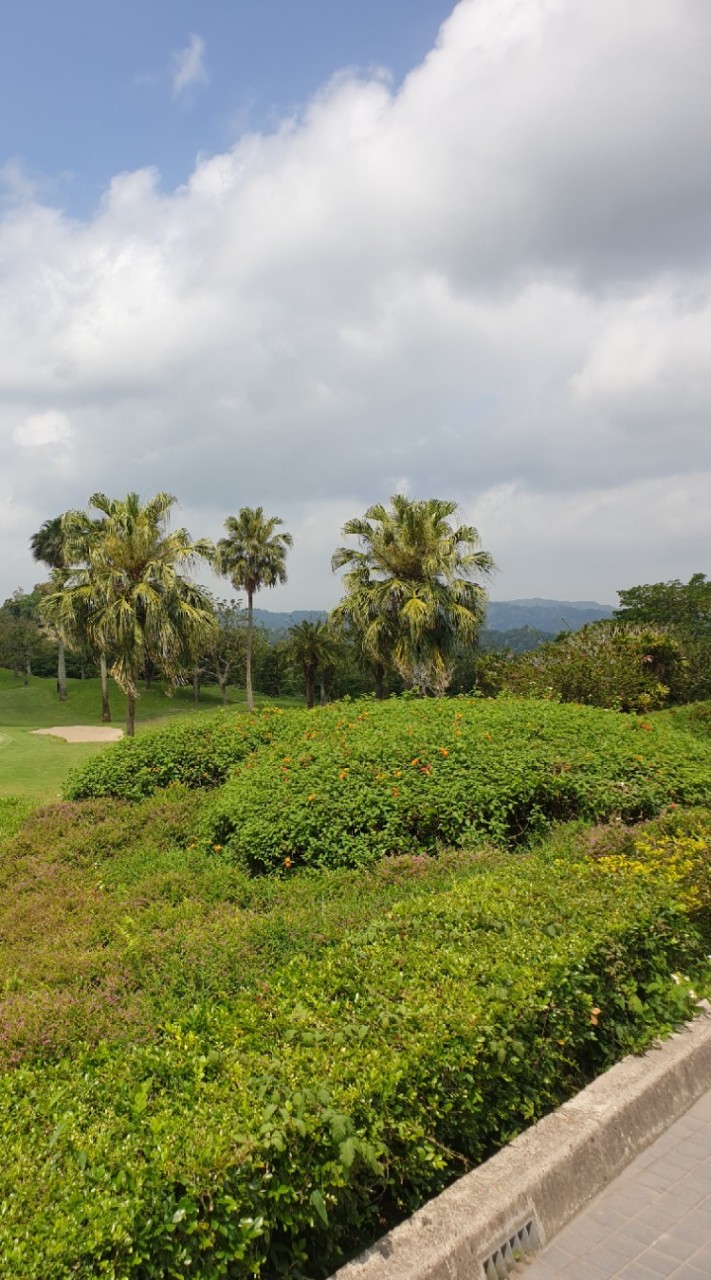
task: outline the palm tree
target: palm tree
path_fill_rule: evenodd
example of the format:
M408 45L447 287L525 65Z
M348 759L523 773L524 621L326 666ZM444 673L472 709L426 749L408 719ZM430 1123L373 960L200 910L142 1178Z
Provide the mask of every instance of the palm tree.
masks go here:
M438 499L412 500L402 495L393 495L389 509L382 504L373 505L363 517L348 521L341 532L358 539L359 548L339 547L332 558L332 569L346 568L344 597L334 612L338 618L349 621L360 634L363 651L376 664L395 667L408 685L424 692L443 694L449 681L450 662L458 643L473 640L482 621L487 594L475 577L488 577L495 568L491 555L481 549L478 531L472 526L449 523L457 508L456 503Z
M30 538L30 547L35 560L44 564L55 573L60 573L65 567L65 549L62 516L58 516L45 521L37 532ZM65 644L61 636L55 629L58 646L57 692L59 701L63 703L67 698Z
M215 549L205 540L193 541L186 530L167 531L175 497L160 492L143 506L136 492L119 501L98 493L92 496L88 505L101 515L97 519L87 512L70 512L63 518L70 573L55 607L69 617L81 617L98 652L113 655L111 673L127 696L127 736L134 736L138 676L148 657L159 662L168 680L174 683L182 676L186 652L199 634L214 627L214 613L208 593L183 575L198 559L213 559Z
M313 622L304 620L289 629L290 640L289 649L291 659L302 669L305 679L307 708L312 709L314 705L314 691L317 672L321 669L322 677L322 686L321 701L325 701L325 673L335 663L338 652L338 643L327 623L320 621Z
M244 590L247 597L246 676L247 711L254 711L252 680L253 622L253 600L255 593L264 587L272 587L286 581L286 551L294 545L290 533L277 531L283 521L278 517L265 518L262 506L255 509L245 507L235 516L228 517L224 523L228 535L217 543L217 564L219 572L229 578L236 591Z
M44 597L40 605L40 614L67 647L82 654L90 653L99 660L102 705L102 722L110 723L112 719L109 694L108 665L104 638L95 632L93 624L98 606L97 598L86 589L90 573L88 561L88 547L72 570L56 571L52 575L50 592ZM81 592L74 590L71 584L75 580L74 576L80 567L87 575Z

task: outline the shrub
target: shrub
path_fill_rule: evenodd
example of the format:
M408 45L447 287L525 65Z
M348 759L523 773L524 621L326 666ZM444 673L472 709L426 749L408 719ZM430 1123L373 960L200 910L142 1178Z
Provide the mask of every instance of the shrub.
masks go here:
M672 632L658 627L641 627L604 620L590 624L576 632L566 634L532 652L508 661L501 671L503 687L518 695L552 698L623 711L646 712L666 706L669 701L681 700L685 686L685 659L682 643Z
M708 940L690 920L694 874L708 876L708 842L698 837L694 859L671 845L662 857L653 830L626 855L615 847L590 855L584 837L576 851L570 836L526 856L461 854L440 862L427 859L387 862L366 875L346 872L255 885L254 892L272 895L271 925L279 934L280 914L300 892L303 929L287 954L280 943L258 987L184 1005L179 1017L157 1019L150 1043L81 1047L57 1062L26 1062L0 1078L0 1131L5 1155L0 1180L0 1251L7 1280L59 1280L63 1276L152 1279L181 1275L217 1278L322 1276L624 1053L641 1048L689 1014L695 1002L689 984L706 981ZM333 904L350 891L357 913L314 957L312 935L321 915L318 886L331 884Z
M310 866L361 866L385 855L434 851L442 845L461 846L483 837L514 844L541 833L553 821L581 817L595 822L617 815L626 822L652 816L669 803L702 803L711 799L710 747L643 719L599 710L529 701L457 699L340 705L285 717L275 738L236 767L229 782L207 803L202 824L206 845L235 858L255 872Z
M215 786L224 781L233 765L241 760L260 743L269 740L282 711L269 708L251 716L226 712L178 721L160 729L144 732L134 739L123 739L90 759L70 774L64 788L65 798L72 800L90 797L113 796L134 800L150 794L173 783L179 783L192 788Z

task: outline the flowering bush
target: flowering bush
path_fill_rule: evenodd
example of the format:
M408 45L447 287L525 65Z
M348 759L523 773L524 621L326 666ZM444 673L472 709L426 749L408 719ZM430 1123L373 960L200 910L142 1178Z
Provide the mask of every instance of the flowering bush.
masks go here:
M206 806L202 823L204 843L219 847L255 872L280 870L288 857L291 867L364 865L385 855L432 852L442 845L461 846L483 837L514 845L540 833L553 821L578 817L597 822L616 815L627 822L655 815L668 803L711 803L711 746L645 719L596 709L531 701L455 699L338 704L309 713L285 715L274 737L235 767L229 780Z

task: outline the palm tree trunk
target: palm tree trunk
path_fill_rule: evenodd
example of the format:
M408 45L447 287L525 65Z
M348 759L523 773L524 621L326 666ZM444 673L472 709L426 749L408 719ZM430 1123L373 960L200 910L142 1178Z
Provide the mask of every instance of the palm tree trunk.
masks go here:
M326 704L327 700L325 673L322 671L320 675L320 703L322 706Z
M314 692L315 674L314 669L310 667L305 667L306 699L307 709L312 709L314 706Z
M110 723L112 718L109 697L109 691L107 665L106 655L102 653L100 656L100 673L101 685L102 707L102 723Z
M382 664L378 663L375 666L375 681L376 687L375 691L377 700L383 700L384 696L384 668Z
M228 705L227 687L228 677L220 678L218 676L218 682L221 698L221 704L224 706Z
M126 736L131 738L135 736L135 717L136 697L135 692L132 691L127 694L127 709L126 732Z
M61 703L67 700L66 670L65 648L61 640L58 643L58 663L57 686L58 698Z
M248 712L254 712L254 704L252 682L252 652L253 630L253 592L248 589L247 594L248 610L246 644L246 690L247 708Z
M200 687L201 683L199 670L196 668L193 672L193 686L194 700L197 704L200 699Z

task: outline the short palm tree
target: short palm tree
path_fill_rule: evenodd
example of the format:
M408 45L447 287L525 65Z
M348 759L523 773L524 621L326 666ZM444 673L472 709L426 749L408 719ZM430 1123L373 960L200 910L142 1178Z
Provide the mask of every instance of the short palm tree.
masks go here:
M111 673L127 696L127 737L135 734L135 711L139 673L149 657L159 663L167 680L174 683L182 676L186 653L198 634L214 628L214 612L209 594L184 575L199 559L213 560L215 548L205 540L193 541L185 528L169 533L168 526L175 497L161 492L143 505L135 492L118 501L97 492L88 503L99 518L85 512L69 512L63 520L70 571L57 603L67 616L82 617L96 649L113 657Z
M220 539L217 545L217 566L220 573L229 578L236 591L245 591L247 599L246 672L245 676L247 707L250 712L254 710L252 678L253 624L253 598L262 587L272 587L286 581L286 553L294 545L290 533L278 531L283 521L278 517L265 518L262 506L255 509L245 507L235 516L228 517L225 522L227 537Z
M335 611L336 616L350 622L360 634L363 651L377 664L394 666L409 686L430 693L442 693L448 685L451 659L458 643L472 641L483 619L487 592L476 578L487 578L495 568L491 555L481 548L479 534L473 526L450 523L458 508L454 502L437 499L412 500L402 495L393 495L389 508L379 503L343 527L343 535L358 538L358 548L339 547L332 559L333 570L344 569L345 596Z
M304 620L289 629L289 652L293 661L303 672L305 680L307 709L313 708L316 675L320 671L324 674L335 663L338 653L338 642L331 629L326 622ZM325 701L325 688L322 683L322 701Z
M45 521L37 532L30 538L30 547L35 560L45 564L54 574L61 573L65 566L65 549L62 516L57 516ZM60 702L65 701L67 697L65 643L55 627L52 627L56 635L58 647L57 693ZM52 626L49 616L45 620Z

